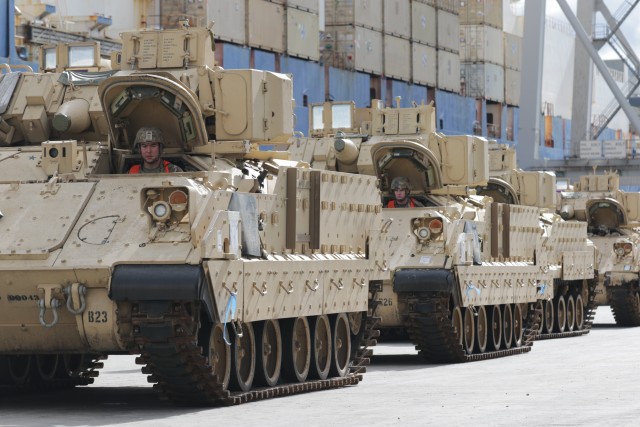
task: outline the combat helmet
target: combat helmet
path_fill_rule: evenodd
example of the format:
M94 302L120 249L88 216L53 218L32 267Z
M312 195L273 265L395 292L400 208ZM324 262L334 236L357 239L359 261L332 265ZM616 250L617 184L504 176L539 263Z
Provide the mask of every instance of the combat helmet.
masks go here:
M391 183L390 190L392 192L399 189L403 189L407 191L407 195L410 191L410 187L408 178L402 176L398 176L393 179Z
M157 127L141 127L137 132L133 148L134 152L140 152L140 144L147 142L155 142L159 143L161 152L164 148L165 144L163 134L161 130Z

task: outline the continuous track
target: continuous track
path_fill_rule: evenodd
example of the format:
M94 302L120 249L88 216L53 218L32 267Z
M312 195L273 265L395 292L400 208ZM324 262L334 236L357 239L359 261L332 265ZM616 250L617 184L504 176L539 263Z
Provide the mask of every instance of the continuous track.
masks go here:
M640 326L640 296L638 286L638 282L627 283L621 286L609 287L608 291L610 296L610 306L617 325L628 327L635 327Z
M564 338L578 336L588 334L591 329L595 315L596 308L597 308L595 299L596 295L597 278L595 278L587 281L588 285L588 294L587 303L584 309L584 325L582 329L562 332L542 333L538 333L535 338L537 340Z
M446 363L465 362L498 358L530 351L534 338L533 327L537 325L541 318L541 313L538 308L530 310L525 321L523 338L521 346L507 349L488 351L481 353L467 354L460 342L451 323L449 308L450 292L424 292L401 296L406 298L408 309L408 316L406 320L407 331L420 355L430 362Z
M368 364L371 351L368 347L376 344L375 338L379 335L377 328L379 320L375 315L379 285L370 285L369 311L366 317L365 328L353 352L349 371L344 377L305 381L301 383L291 383L253 389L246 392L232 392L223 388L220 380L216 377L198 344L198 318L192 314L198 311L199 302L133 302L131 311L125 308L123 312L132 314L120 318L122 329L132 331L130 345L141 355L136 358L136 363L144 365L142 372L149 375L148 379L163 398L180 405L197 406L228 406L281 396L341 387L357 384L362 378Z

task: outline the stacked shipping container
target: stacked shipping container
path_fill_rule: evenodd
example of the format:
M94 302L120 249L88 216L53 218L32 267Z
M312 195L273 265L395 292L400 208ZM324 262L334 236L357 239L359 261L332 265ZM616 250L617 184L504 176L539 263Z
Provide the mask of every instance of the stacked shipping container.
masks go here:
M507 105L520 106L521 65L522 63L522 38L512 34L504 33L505 81L505 101Z
M460 19L461 78L464 83L464 94L471 97L482 98L500 103L504 102L504 56L502 22L502 0L467 0L460 3L459 13Z

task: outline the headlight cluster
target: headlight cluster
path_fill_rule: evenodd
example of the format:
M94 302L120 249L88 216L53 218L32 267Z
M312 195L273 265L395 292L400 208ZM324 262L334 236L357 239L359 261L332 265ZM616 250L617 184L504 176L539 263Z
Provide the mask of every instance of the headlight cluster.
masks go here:
M172 222L179 222L186 214L188 210L188 191L182 188L178 189L172 187L167 188L148 188L143 191L144 202L144 207L151 215L154 221L163 223Z
M413 233L415 234L419 241L424 242L430 240L435 240L442 234L443 230L443 223L441 219L436 217L428 217L426 218L418 218L414 219L413 224Z
M614 242L613 249L615 253L618 257L621 257L629 255L632 251L633 249L633 245L631 242L627 241L620 241L615 243Z

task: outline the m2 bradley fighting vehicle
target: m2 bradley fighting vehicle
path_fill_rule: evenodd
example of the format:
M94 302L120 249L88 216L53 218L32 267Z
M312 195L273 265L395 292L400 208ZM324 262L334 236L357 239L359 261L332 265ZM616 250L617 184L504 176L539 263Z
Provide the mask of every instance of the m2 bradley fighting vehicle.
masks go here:
M240 403L274 396L354 384L361 379L375 332L373 315L376 288L389 273L385 271L380 196L375 177L311 169L301 162L282 160L286 153L260 151L261 143L286 143L293 130L292 80L286 75L254 70L225 70L213 66L213 35L205 28L122 33L123 49L109 75L77 72L4 76L1 111L3 145L0 149L0 326L0 386L5 387L55 387L91 383L102 358L110 354L139 354L137 361L163 396L177 403L201 405ZM142 159L135 143L139 128L156 127L162 135L162 156L184 172L127 174Z
M517 168L515 148L490 140L489 151L489 161L490 177L487 184L476 187L477 194L491 196L494 201L519 205L538 206L545 217L556 210L557 198L555 175L551 172L539 171L524 171ZM554 280L554 296L543 301L543 319L536 339L557 338L586 334L590 330L597 305L597 275L582 284L564 282L559 279ZM602 276L604 264L596 262L597 271ZM562 215L563 220L575 220L575 218ZM596 257L602 257L602 252L596 251ZM591 240L593 234L587 233Z
M382 329L403 327L422 356L431 361L458 362L504 356L528 351L532 340L538 332L543 302L552 298L565 287L575 293L580 304L594 275L595 250L587 238L585 223L562 221L559 215L537 207L544 191L537 179L527 179L527 198L537 201L530 206L516 203L518 194L512 185L500 192L511 191L511 198L494 198L476 194L475 188L490 185L489 143L486 139L470 136L448 136L435 132L434 107L424 105L407 108L383 108L375 100L371 109L356 109L352 103L337 103L312 106L310 138L295 138L289 149L295 158L310 163L313 167L376 176L384 196L380 203L388 207L388 191L399 177L410 183L410 196L415 199L414 207L406 209L383 209L386 250L389 255L385 265L391 272L390 280L384 280L379 311ZM582 310L575 323L582 329L584 320Z
M617 324L621 326L640 326L640 296L639 289L640 255L638 247L640 240L640 193L619 190L619 175L613 171L604 173L582 176L574 185L559 193L558 202L558 211L563 218L586 222L590 239L597 247L599 252L597 265L599 273L596 300L597 304L610 306Z

